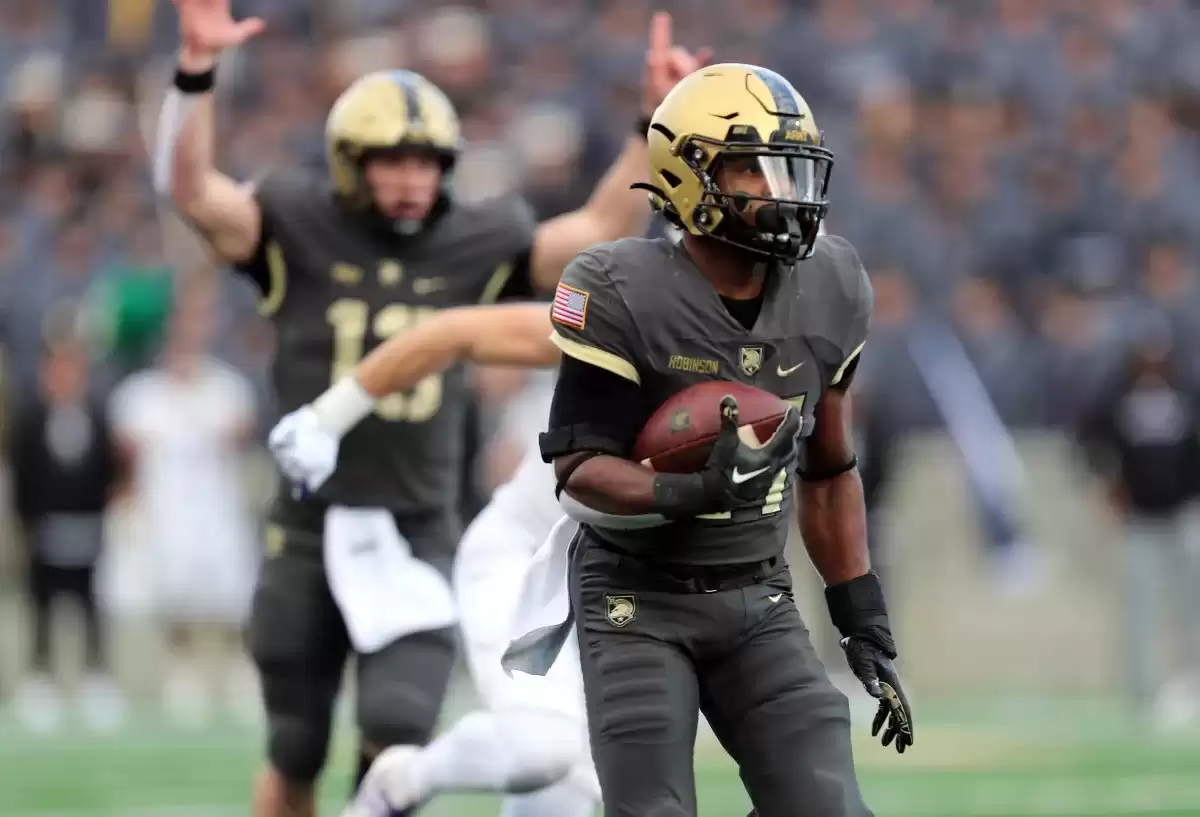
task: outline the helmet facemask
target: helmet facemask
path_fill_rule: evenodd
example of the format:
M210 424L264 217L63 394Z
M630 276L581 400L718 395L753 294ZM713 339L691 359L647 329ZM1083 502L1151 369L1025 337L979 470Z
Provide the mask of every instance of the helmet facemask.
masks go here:
M828 149L807 144L755 143L740 144L694 136L683 143L680 156L701 181L702 195L692 216L693 223L702 234L754 254L785 261L804 259L811 255L823 220L828 210L827 189L834 158ZM731 168L736 165L743 172L762 178L757 191L723 190L718 181L722 167Z

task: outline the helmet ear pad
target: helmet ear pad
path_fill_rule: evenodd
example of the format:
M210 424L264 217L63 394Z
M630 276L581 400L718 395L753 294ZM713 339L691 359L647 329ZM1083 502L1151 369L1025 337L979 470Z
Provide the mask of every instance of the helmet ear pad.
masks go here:
M661 123L653 122L647 136L652 152L653 184L642 186L651 191L651 202L674 226L697 235L706 235L715 229L727 215L718 201L710 195L716 187L711 171L720 154L696 143L681 144L674 133Z

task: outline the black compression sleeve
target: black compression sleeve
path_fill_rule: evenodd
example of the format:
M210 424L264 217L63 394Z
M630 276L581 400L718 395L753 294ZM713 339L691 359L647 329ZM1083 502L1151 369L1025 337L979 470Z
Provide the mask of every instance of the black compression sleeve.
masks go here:
M593 450L616 456L627 456L648 415L644 396L637 384L610 372L565 355L561 363L550 412L549 429L540 439L543 459L548 462L559 456L580 451Z

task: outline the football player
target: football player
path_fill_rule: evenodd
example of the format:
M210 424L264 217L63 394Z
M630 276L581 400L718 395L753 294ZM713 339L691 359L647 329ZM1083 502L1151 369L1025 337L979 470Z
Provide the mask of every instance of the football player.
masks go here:
M826 583L826 600L853 672L881 705L872 728L902 752L912 743L912 723L893 663L896 653L880 583L868 564L863 489L849 442L847 389L865 342L872 311L871 285L853 247L841 237L820 235L832 158L806 102L784 78L762 67L729 63L705 68L679 83L654 114L650 128L651 194L665 216L684 232L681 241L626 239L588 249L567 266L551 313L555 342L564 353L541 453L555 464L559 488L595 513L571 544L570 609L578 634L593 753L607 816L696 815L693 751L699 709L736 762L759 817L867 815L852 761L847 700L829 681L793 602L790 575L783 553L793 502L809 556ZM771 440L757 448L739 439L736 402L727 397L720 408L720 434L699 474L658 474L630 459L633 442L655 408L692 384L714 379L742 383L772 392L793 405ZM523 667L547 666L545 653L561 645L561 626L532 632ZM661 520L657 527L630 528L630 516Z
M467 207L451 198L447 183L460 147L460 128L452 105L438 89L416 74L400 71L367 75L350 86L331 109L326 128L330 179L299 173L271 173L254 185L240 185L216 170L213 158L214 68L221 50L244 43L264 29L259 19L233 21L227 0L177 0L182 43L175 81L164 102L154 160L156 182L219 256L257 284L280 335L273 380L281 407L288 411L313 399L383 339L404 332L443 307L522 296L554 286L565 263L585 246L644 229L645 199L628 189L644 172L647 147L642 123L584 208L537 226L521 202L511 198ZM314 781L325 761L334 704L348 652L357 654L357 716L364 740L360 777L373 755L386 746L424 744L435 724L452 665L455 612L446 579L459 530L455 512L466 384L460 368L431 375L406 392L387 396L342 444L342 468L319 492L302 498L283 491L275 507L249 626L249 649L260 671L269 723L268 766L256 785L255 812L263 817L312 814ZM671 45L669 17L657 15L644 75L644 111L650 113L675 83L703 60ZM393 604L392 598L420 593L423 604Z
M454 590L461 614L465 649L474 684L486 708L465 716L423 749L396 746L377 757L345 817L382 817L446 791L485 790L518 793L505 799L503 817L591 817L599 801L599 788L587 748L587 729L579 662L564 655L544 678L522 674L506 675L501 666L522 581L534 554L563 515L555 498L553 469L542 461L534 440L511 480L496 491L490 503L468 528L459 546L454 569ZM280 421L270 435L271 447L285 474L310 490L319 488L335 469L340 439L369 413L378 400L464 360L492 364L544 367L555 365L560 353L550 339L548 309L544 304L515 304L447 309L404 335L375 348L344 382ZM358 396L353 402L339 399L337 395L350 389Z

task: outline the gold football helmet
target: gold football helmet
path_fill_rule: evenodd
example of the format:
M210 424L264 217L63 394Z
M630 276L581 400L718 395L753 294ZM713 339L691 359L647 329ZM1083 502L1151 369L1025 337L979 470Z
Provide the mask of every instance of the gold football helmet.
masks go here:
M826 194L833 158L806 102L788 81L773 71L748 64L720 64L700 69L682 80L667 96L653 116L648 133L651 170L650 184L638 185L651 192L651 200L673 224L694 235L707 236L760 255L787 260L809 257L828 208ZM764 195L722 190L716 181L723 162L749 167L762 176Z
M461 131L458 118L451 102L442 91L419 74L410 71L396 70L371 73L359 78L345 90L331 108L326 124L326 149L332 177L337 192L353 205L364 209L370 206L371 198L364 181L363 164L372 152L402 149L427 150L440 158L446 171L451 169L461 149Z

